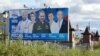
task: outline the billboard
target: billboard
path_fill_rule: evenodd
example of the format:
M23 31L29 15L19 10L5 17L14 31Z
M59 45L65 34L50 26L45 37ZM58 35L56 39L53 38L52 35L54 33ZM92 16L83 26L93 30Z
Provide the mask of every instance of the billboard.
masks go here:
M68 8L44 8L40 9L22 9L10 10L9 13L9 26L10 38L14 40L16 40L20 38L24 40L46 40L50 41L48 40L52 41L56 40L57 41L68 41Z

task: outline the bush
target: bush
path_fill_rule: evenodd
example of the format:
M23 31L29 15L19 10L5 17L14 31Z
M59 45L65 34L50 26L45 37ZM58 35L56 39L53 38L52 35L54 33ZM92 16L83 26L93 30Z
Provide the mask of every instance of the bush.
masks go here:
M94 45L94 49L99 49L100 51L100 40L98 43Z
M51 43L46 43L42 44L44 43L41 44L40 42L36 42L32 45L33 44L29 44L23 45L23 41L19 40L21 41L15 42L10 43L10 45L6 46L1 42L0 43L0 56L100 56L100 49L97 49L93 51L84 49L72 48L73 49L69 48L61 48L63 47L57 44Z

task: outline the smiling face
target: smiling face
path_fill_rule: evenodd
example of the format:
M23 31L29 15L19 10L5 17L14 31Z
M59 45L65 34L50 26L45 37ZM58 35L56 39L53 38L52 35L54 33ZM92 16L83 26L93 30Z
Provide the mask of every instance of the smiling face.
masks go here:
M49 13L48 15L48 19L51 21L53 21L54 17L53 13Z
M42 22L44 22L45 18L45 12L44 11L40 11L39 14L39 20Z
M23 13L22 11L22 20L26 20L27 16L28 18L28 14L25 10Z
M63 18L63 12L62 11L58 11L57 14L57 16L58 20L64 19Z
M31 13L30 16L32 22L36 21L35 20L35 14L33 13Z

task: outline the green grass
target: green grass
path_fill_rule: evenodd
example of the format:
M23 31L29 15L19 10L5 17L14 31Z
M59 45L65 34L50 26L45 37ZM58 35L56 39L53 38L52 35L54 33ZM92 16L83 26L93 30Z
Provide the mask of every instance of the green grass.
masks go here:
M2 26L6 24L5 22L0 22L0 27L2 24Z
M94 51L84 49L72 48L66 48L68 47L64 48L61 48L63 47L57 44L51 43L44 43L36 42L33 44L29 44L23 45L23 41L19 40L16 44L16 42L11 42L10 45L7 46L1 42L0 43L0 56L100 56L100 48L93 50Z

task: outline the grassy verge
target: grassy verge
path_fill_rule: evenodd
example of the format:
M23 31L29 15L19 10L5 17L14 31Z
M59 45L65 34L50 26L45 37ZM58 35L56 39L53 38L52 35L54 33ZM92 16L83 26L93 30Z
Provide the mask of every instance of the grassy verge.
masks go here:
M73 48L75 49L67 48L61 48L63 47L56 44L52 44L50 43L43 44L36 42L33 44L29 44L23 45L22 41L18 41L17 43L15 42L10 43L10 45L6 46L1 42L0 43L0 56L100 56L100 49L96 49L92 51L91 50L81 49Z

